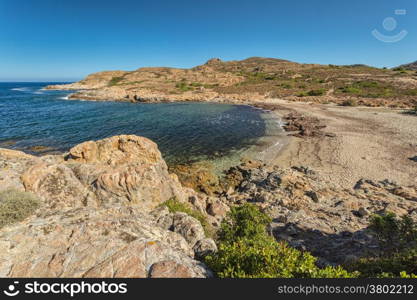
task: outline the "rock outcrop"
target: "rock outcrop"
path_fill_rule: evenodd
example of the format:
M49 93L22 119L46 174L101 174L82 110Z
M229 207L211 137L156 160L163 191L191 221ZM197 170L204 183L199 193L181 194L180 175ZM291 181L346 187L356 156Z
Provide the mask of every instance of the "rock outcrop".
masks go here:
M409 108L413 103L417 81L413 76L412 72L397 72L393 70L383 70L363 65L341 66L310 64L301 64L280 59L256 57L253 57L239 61L223 61L217 58L211 59L204 64L188 69L183 69L164 67L146 67L131 71L108 71L95 73L78 82L70 84L48 86L47 89L76 90L70 99L83 99L87 100L145 102L184 101L210 101L236 103L248 103L255 104L266 99L279 98L294 101L302 101L324 103L332 102L340 104L345 102L347 98L360 105L375 106L385 106ZM354 82L359 83L361 89L349 89ZM393 95L385 93L387 88L393 91Z
M85 208L72 209L47 216L41 215L30 218L22 223L4 228L0 232L0 277L143 277L156 276L154 269L159 265L166 262L174 263L177 267L169 272L170 277L204 277L211 276L210 271L201 263L193 259L193 250L182 236L174 232L165 230L156 225L152 218L145 214L137 207L115 206L101 209Z
M248 202L256 204L273 218L270 228L271 233L279 240L285 240L292 246L302 250L310 251L314 255L320 257L322 263L343 263L349 258L367 255L378 251L378 245L371 232L367 229L372 215L392 212L399 216L408 215L417 221L417 186L404 187L387 180L377 182L370 180L363 179L350 189L344 189L321 178L320 174L309 168L301 166L288 169L273 168L260 164L246 164L231 169L227 175L228 182L237 192L230 194L225 193L223 198L231 205L241 204Z
M121 135L97 141L86 142L74 147L65 155L34 157L18 151L0 149L0 172L1 188L24 190L37 195L42 201L41 208L32 216L19 223L0 228L0 277L207 277L213 274L201 263L193 258L196 252L198 257L214 249L212 240L207 238L199 221L185 214L174 214L165 227L158 223L162 208L156 208L165 201L175 197L179 201L187 201L194 191L182 187L175 175L170 173L155 143L146 138L130 135ZM199 246L193 249L199 241Z
M74 207L91 206L96 207L116 203L122 203L130 205L137 205L148 210L171 198L185 199L185 194L175 175L169 175L167 166L160 153L155 143L146 138L129 135L121 135L97 141L89 141L73 147L65 158L65 162L50 162L42 160L25 171L22 175L22 182L26 190L34 193L41 197L50 208Z

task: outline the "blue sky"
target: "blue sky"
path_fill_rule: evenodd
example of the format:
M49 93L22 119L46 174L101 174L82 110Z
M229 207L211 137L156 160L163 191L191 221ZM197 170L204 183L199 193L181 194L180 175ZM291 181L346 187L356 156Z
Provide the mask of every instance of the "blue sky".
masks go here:
M253 56L275 57L300 62L331 64L347 64L360 63L383 67L390 67L417 60L417 0L352 0L348 1L314 0L285 1L275 0L196 0L192 1L178 0L129 1L125 0L112 1L78 0L0 0L0 81L70 81L80 79L92 72L118 69L131 70L144 66L167 66L187 68L204 63L209 58L218 57L224 60L242 59ZM387 35L394 35L405 29L409 33L404 39L396 43L384 43L373 37L371 32L374 28ZM398 26L390 31L385 30L381 22L388 17L394 17ZM395 15L395 9L407 9L406 15Z

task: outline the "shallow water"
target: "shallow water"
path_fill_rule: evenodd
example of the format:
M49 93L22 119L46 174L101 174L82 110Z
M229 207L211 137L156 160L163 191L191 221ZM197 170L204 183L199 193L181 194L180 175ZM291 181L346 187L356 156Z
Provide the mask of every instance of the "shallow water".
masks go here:
M46 91L41 88L51 83L0 83L0 147L4 147L22 150L30 153L34 146L43 146L38 148L46 150L66 151L73 146L87 140L96 140L115 135L132 134L148 137L157 143L164 157L169 164L218 159L228 156L235 158L260 143L266 134L271 136L271 126L266 120L264 112L248 106L208 103L167 103L149 104L133 103L67 100L68 91ZM275 126L279 132L278 122Z

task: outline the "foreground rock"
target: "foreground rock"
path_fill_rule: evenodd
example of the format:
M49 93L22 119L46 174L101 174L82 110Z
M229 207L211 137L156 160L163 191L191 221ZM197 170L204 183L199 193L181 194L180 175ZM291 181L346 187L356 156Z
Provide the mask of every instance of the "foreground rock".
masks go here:
M41 216L33 217L20 224L4 228L0 233L0 277L150 277L165 277L204 277L211 276L210 272L204 265L193 259L193 250L183 237L176 233L162 229L147 215L143 214L137 207L113 207L96 210L88 208L74 209L48 216ZM166 274L154 271L161 264L176 265Z
M290 169L273 168L260 164L251 163L232 168L227 175L228 182L237 192L230 195L224 194L230 204L242 204L246 202L255 203L273 217L273 221L270 226L271 233L279 240L286 240L292 246L302 250L308 250L314 255L320 257L323 264L340 263L379 251L377 243L367 228L372 215L392 212L399 216L407 215L417 220L417 187L413 186L408 187L400 186L393 182L386 180L378 182L363 179L350 189L343 189L336 185L321 178L320 174L306 167L294 167Z
M168 173L168 168L155 143L145 138L131 135L121 135L98 141L85 142L72 148L67 155L36 157L12 150L0 149L0 170L1 189L13 189L31 192L42 200L41 207L34 215L21 222L0 229L0 277L207 277L213 275L203 264L194 259L195 253L200 257L209 250L212 242L208 241L199 221L185 214L175 215L168 226L160 226L161 208L155 209L165 201L175 197L178 201L186 201L195 194L192 190L182 187L175 175ZM166 208L162 214L169 214Z

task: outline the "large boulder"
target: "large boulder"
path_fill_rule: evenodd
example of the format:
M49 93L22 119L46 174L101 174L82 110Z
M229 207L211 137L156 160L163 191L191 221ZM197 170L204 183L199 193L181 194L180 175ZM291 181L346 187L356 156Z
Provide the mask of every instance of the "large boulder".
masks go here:
M189 216L172 214L164 208L154 209L161 203L174 197L181 201L189 198L193 191L183 188L174 174L170 174L156 144L148 139L131 135L121 135L97 141L85 142L71 149L68 154L36 157L12 150L0 149L0 191L3 187L29 191L41 198L41 208L23 221L0 228L0 277L208 277L212 275L205 265L193 259L196 252L193 248L197 242L205 238L201 223ZM196 248L200 252L204 252L214 245L204 243Z
M121 135L97 141L90 141L77 145L69 151L68 163L80 180L85 184L90 184L99 202L105 204L117 202L123 202L142 206L145 209L150 209L167 200L174 197L181 200L185 197L182 187L177 178L168 173L168 168L159 151L156 144L147 138L131 135Z
M47 208L58 209L91 206L96 207L110 205L116 203L139 206L145 210L150 210L168 199L175 198L182 200L188 197L188 192L183 189L176 176L168 173L168 168L159 151L156 144L147 138L131 135L120 135L97 141L88 141L73 147L63 161L56 157L42 158L37 158L23 153L13 152L14 155L19 157L17 166L3 174L12 178L7 180L7 186L32 192L43 199ZM0 183L3 177L0 172ZM6 158L10 162L10 154Z

